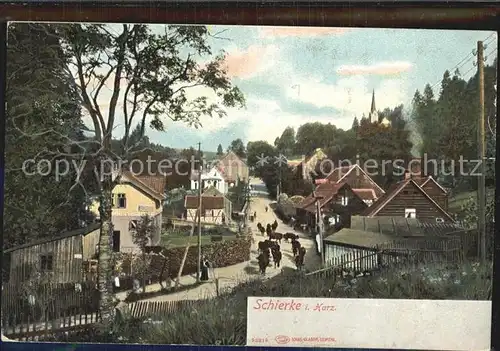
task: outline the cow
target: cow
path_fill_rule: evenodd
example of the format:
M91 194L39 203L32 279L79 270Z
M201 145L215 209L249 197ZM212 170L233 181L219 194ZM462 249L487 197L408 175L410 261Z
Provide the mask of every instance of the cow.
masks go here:
M292 248L293 256L297 256L301 247L301 245L299 241L295 239L293 239L292 242Z
M295 263L298 270L302 270L304 265L304 260L306 252L306 250L304 247L300 247L298 254L295 257Z
M282 254L280 250L278 245L278 249L274 248L271 251L273 259L275 269L280 267L280 263L282 258Z
M298 235L295 234L290 232L288 232L283 235L283 240L284 238L285 242L288 242L289 240L298 239Z
M270 263L270 259L268 254L265 253L261 253L257 258L260 270L261 275L265 275L267 267L268 267Z
M272 223L271 228L274 232L275 230L276 232L276 230L278 226L278 222L276 220Z
M267 250L271 249L272 245L273 247L274 242L270 240L266 239L267 240L261 241L258 244L258 248L261 253L266 251Z
M281 233L275 232L273 235L273 239L277 241L279 243L281 243L281 241L283 238L283 234Z

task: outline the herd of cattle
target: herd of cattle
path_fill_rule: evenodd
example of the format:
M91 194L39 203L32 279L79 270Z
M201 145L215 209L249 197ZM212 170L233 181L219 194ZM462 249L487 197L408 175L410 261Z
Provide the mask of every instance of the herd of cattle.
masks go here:
M257 227L262 235L267 234L267 239L258 243L259 254L257 258L261 274L265 274L267 267L271 265L271 257L275 268L279 268L282 257L282 254L280 245L283 239L286 243L291 242L294 260L298 270L302 269L304 265L304 259L306 252L306 248L302 247L299 241L299 236L293 233L287 233L283 234L276 231L279 223L275 220L272 224L267 224L265 228L261 223L257 223Z

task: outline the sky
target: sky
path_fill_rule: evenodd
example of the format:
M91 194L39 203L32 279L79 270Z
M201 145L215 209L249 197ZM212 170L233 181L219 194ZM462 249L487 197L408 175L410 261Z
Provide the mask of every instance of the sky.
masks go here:
M210 33L219 33L220 39L210 39L214 54L224 51L226 55L226 69L234 84L240 88L246 99L246 107L241 109L226 109L227 116L221 119L204 117L201 120L203 127L198 129L189 127L181 122L167 121L165 132L148 129L147 134L152 142L175 148L187 148L201 142L204 151L215 151L220 143L225 150L233 139L240 138L245 142L263 140L273 143L287 126L296 128L305 123L312 122L331 123L342 129L349 129L355 116L359 118L369 112L373 90L375 94L377 109L392 108L403 103L408 108L415 91L430 83L438 95L442 76L445 70L455 71L457 67L467 79L475 72L473 51L479 40L485 41L487 62L491 63L496 55L497 39L495 32L479 31L347 28L291 27L225 26L209 26ZM202 88L192 92L192 96L203 95L213 98L213 93Z

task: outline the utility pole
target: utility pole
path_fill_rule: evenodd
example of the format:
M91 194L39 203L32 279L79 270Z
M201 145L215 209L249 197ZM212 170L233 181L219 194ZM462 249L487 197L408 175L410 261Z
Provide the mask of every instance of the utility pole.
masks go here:
M282 176L281 163L278 164L279 174L279 179L278 190L277 195L279 200L279 195L281 194L282 182Z
M477 42L478 70L479 101L478 136L478 159L480 162L480 173L478 181L478 196L477 200L478 204L478 224L477 222L479 251L480 257L483 262L486 260L486 232L485 228L486 214L486 204L485 173L486 169L485 164L485 155L486 151L485 142L485 131L484 84L484 49L482 40Z
M323 221L321 214L320 200L322 197L315 194L314 192L314 197L316 200L316 225L318 229L319 241L319 246L321 257L321 264L323 268L325 261L324 245L323 238L324 234Z
M201 153L201 143L198 143L198 154L199 158L198 175L198 224L197 222L198 230L198 253L197 272L197 276L196 280L199 284L201 276L201 257L202 259L201 251L202 253L201 246L201 227L202 205L202 173L203 167Z

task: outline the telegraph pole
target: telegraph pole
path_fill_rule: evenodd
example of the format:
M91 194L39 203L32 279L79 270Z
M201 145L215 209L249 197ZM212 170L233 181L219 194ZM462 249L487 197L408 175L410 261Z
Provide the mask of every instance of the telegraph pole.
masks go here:
M323 236L324 236L323 221L321 214L320 200L322 197L315 194L314 192L314 196L316 200L316 224L318 231L319 241L319 246L321 257L321 266L323 267L325 263L325 258Z
M201 246L201 227L202 205L202 173L203 167L201 153L201 143L198 143L198 156L200 157L199 161L198 172L198 224L197 222L198 230L198 253L197 272L197 276L196 280L199 284L200 281L201 269L201 257L202 259L201 251L202 253Z
M484 84L484 48L482 40L477 42L478 70L479 104L478 133L478 159L480 162L477 199L478 205L478 224L477 222L479 241L478 239L480 257L483 262L486 260L486 232L485 228L486 214L485 173L486 169L485 164L485 155L486 151L485 138L485 131Z

